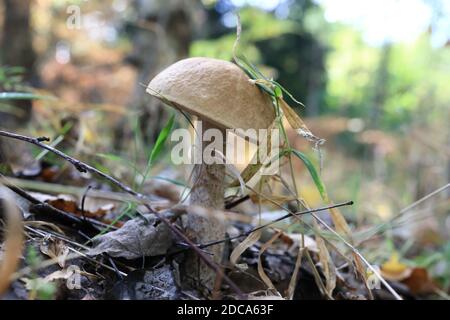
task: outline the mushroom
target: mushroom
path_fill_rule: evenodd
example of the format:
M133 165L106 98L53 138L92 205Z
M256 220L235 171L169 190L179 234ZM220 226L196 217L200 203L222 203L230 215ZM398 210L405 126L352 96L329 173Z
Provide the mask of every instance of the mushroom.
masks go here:
M244 72L236 65L230 62L216 59L197 57L182 60L175 63L157 75L148 85L147 92L170 105L180 110L196 116L202 121L203 133L210 129L218 129L223 135L224 146L223 151L225 155L226 135L226 129L268 129L275 119L275 113L269 96L260 91ZM219 210L224 208L224 187L225 165L220 163L208 164L203 163L194 165L192 180L194 184L191 189L190 204ZM217 219L209 217L208 218L188 213L186 230L188 235L197 243L205 243L225 238L225 225ZM189 257L186 265L189 272L200 281L202 285L211 289L215 278L215 273L196 257ZM214 262L222 263L223 245L219 244L209 247L208 251L212 253ZM202 150L210 143L196 139L196 148Z

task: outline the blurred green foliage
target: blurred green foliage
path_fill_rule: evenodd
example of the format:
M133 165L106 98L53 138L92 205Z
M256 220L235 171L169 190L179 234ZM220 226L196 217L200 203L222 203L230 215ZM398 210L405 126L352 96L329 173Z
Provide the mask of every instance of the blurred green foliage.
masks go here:
M394 130L414 121L422 122L429 118L438 117L450 105L450 93L446 88L450 78L450 51L448 47L435 48L431 46L430 35L425 33L412 43L386 43L385 47L377 47L369 45L364 41L362 32L354 27L340 23L331 23L326 21L322 7L312 1L296 1L280 2L280 6L289 4L287 14L283 17L277 16L276 11L268 11L248 6L238 8L243 28L241 45L246 56L268 74L272 76L303 102L306 106L305 115L335 114L351 118L358 117L369 123L375 118L377 127ZM230 60L235 36L235 29L231 25L220 33L194 42L189 53L193 56L206 56ZM223 2L229 5L230 1L208 1L209 8L222 3L222 16L230 23L234 8L223 9ZM388 46L388 52L383 51Z

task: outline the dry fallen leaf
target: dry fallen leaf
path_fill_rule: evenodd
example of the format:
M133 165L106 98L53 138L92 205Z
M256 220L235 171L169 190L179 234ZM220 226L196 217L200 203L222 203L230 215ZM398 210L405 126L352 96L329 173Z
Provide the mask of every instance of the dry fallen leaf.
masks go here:
M40 251L44 254L48 256L53 259L57 259L58 263L61 268L64 268L66 259L69 253L69 249L62 240L55 240L55 241L48 239L43 239L40 245Z
M111 224L112 221L104 218L107 214L113 210L115 206L112 204L108 204L98 208L94 211L90 211L86 209L83 211L78 205L76 201L69 199L59 198L54 199L50 199L46 200L46 202L56 208L66 212L71 213L79 217L85 217L95 219L103 222L106 224ZM113 225L120 228L124 224L119 221Z
M388 261L384 263L381 267L381 273L383 277L387 280L396 281L401 281L409 277L412 272L412 268L404 264L399 261L399 256L397 252L394 252L391 256Z
M121 229L111 232L94 239L94 245L96 246L89 251L89 255L97 255L106 253L114 257L122 257L128 259L134 259L146 256L154 256L166 254L167 250L171 247L173 241L171 232L167 226L159 221L152 215L144 215L145 219L140 217L127 221Z
M395 252L391 255L390 259L381 266L381 272L384 278L388 280L401 282L407 286L413 294L419 295L420 294L427 294L432 293L436 291L437 287L433 282L429 275L427 270L423 268L411 267L404 264L400 262L398 254Z
M414 268L410 276L402 281L406 286L408 286L412 293L419 295L420 294L428 294L436 292L437 287L430 277L427 270L423 268Z
M77 203L75 201L71 200L63 199L59 198L55 200L48 200L47 202L54 207L66 212L68 212L81 216L83 215L90 218L100 218L106 215L112 207L99 208L99 209L94 212L88 211L89 210L84 210L84 212L79 208Z

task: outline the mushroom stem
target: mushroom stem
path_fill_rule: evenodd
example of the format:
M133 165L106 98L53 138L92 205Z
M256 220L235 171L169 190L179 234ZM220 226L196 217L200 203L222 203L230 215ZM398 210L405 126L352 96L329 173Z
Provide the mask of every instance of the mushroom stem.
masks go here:
M194 184L191 190L190 203L193 205L219 210L224 208L224 190L225 164L207 164L203 163L194 165L192 180ZM208 217L201 216L190 212L187 218L187 232L197 244L206 243L224 238L226 230L223 221L211 215ZM186 265L187 275L199 283L196 284L213 289L216 273L211 269L193 253L187 258ZM208 248L208 252L212 254L212 258L216 263L220 264L222 260L224 245L220 244ZM199 134L202 134L209 129L218 129L217 127L203 120L202 124L203 128ZM199 150L204 150L210 142L196 139L196 145L203 147ZM219 129L225 142L226 137L226 133L224 129ZM225 144L224 142L223 152L225 155Z

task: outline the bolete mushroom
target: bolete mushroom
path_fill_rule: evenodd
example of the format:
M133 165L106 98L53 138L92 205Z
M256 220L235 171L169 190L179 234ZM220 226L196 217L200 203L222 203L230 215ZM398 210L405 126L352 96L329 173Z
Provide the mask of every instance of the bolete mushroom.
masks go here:
M216 59L197 57L182 60L175 63L157 75L148 85L147 92L173 107L198 117L202 122L203 132L209 129L218 129L223 135L224 147L223 151L225 154L226 134L226 129L268 129L275 119L275 113L270 98L260 90L238 66L230 62ZM208 164L203 163L194 165L192 180L194 184L191 189L190 204L215 209L224 209L224 187L225 165L220 163ZM204 243L225 238L225 226L218 219L202 217L194 214L188 214L186 232L198 243ZM214 283L215 273L207 268L207 266L192 256L186 264L191 275L201 281L201 284L211 289ZM207 249L213 254L213 260L219 263L222 261L223 245L216 245ZM195 139L202 151L209 143L200 138L201 142Z

